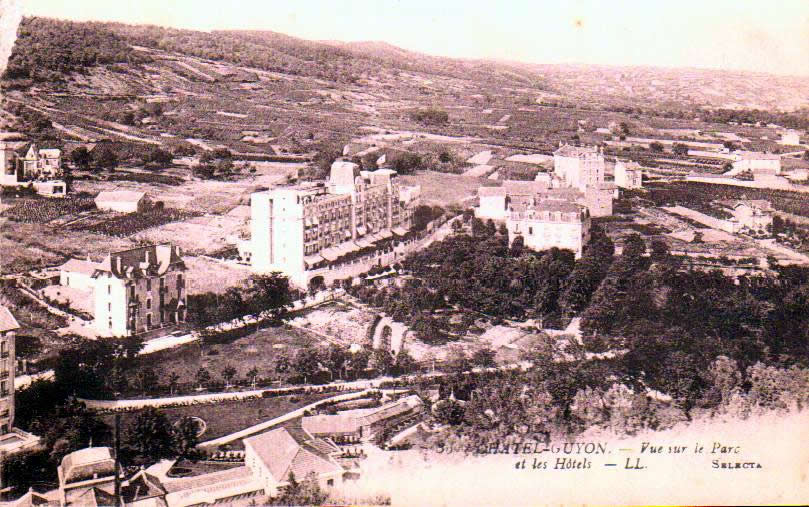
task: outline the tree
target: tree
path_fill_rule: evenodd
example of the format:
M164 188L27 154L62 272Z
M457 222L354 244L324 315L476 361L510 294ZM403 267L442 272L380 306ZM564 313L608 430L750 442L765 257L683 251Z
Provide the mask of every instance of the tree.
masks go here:
M486 232L489 236L493 236L496 234L497 230L496 225L495 225L493 220L489 218L486 223Z
M522 255L524 248L524 240L523 235L519 234L514 237L511 245L510 252L511 257L518 257Z
M471 363L477 366L485 368L490 368L496 366L495 356L495 352L491 349L487 348L482 348L474 352L471 359Z
M200 389L204 388L208 384L209 384L211 380L211 376L209 371L206 368L202 367L197 371L196 379Z
M275 272L269 275L254 275L249 278L246 296L246 302L253 313L261 313L266 311L270 311L273 319L279 319L285 314L288 308L292 303L292 291L289 283L289 279L278 272Z
M688 146L682 143L674 143L672 148L672 152L676 155L680 155L683 156L688 154Z
M231 365L227 365L222 372L222 376L226 383L226 387L230 387L232 379L236 376L237 370Z
M198 434L200 429L196 420L189 416L184 416L176 422L174 429L174 452L180 457L187 457L192 454L198 442Z
M311 506L324 504L328 498L328 494L321 490L313 471L302 482L298 482L293 472L290 472L288 478L287 485L283 487L280 495L272 499L271 505L296 506L312 505Z
M651 244L651 256L652 260L656 262L660 262L666 260L669 256L669 248L667 243L663 240L659 239L654 239Z
M172 164L173 160L172 154L158 147L155 147L148 153L144 155L143 160L144 164L148 165L152 164L157 165L168 165Z
M305 348L297 351L292 364L292 370L303 377L304 382L311 380L317 373L321 371L320 364L320 352L315 348Z
M247 373L247 378L249 378L251 382L251 385L254 389L256 385L256 380L258 376L259 372L258 368L254 366L254 367L250 369Z
M445 399L438 402L435 409L435 416L438 421L444 424L448 424L454 426L458 425L463 421L465 412L464 407L457 401L449 399Z
M463 225L461 221L459 220L453 220L451 226L453 232L457 234L458 233L463 229Z
M155 372L152 368L143 368L138 371L136 375L136 380L141 391L145 395L156 387L158 380L157 374Z
M325 364L331 375L332 380L336 376L341 378L347 361L348 360L345 348L334 343L331 343L323 356Z
M654 152L659 153L663 152L664 147L662 143L655 141L654 141L650 143L650 149Z
M93 162L97 168L113 170L118 163L118 157L115 151L111 147L105 145L97 146L92 152Z
M75 167L85 170L89 168L92 158L87 148L83 146L74 149L71 153L71 159Z
M152 462L176 456L174 432L170 423L165 414L153 407L147 407L141 411L127 431L126 443L135 455L145 462Z
M390 372L393 365L393 358L389 350L381 349L375 349L372 356L375 369L381 375L386 375Z
M395 375L405 375L415 370L417 366L417 363L405 348L401 348L395 359L394 368Z
M174 395L179 383L180 377L176 372L172 372L169 376L168 381L168 385L170 390L170 394L173 396Z

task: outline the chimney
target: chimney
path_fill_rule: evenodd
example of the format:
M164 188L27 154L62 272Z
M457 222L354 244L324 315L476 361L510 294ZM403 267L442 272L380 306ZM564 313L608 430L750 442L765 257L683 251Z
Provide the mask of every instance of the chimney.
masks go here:
M116 260L117 270L120 274L122 268L121 263L121 258L120 256L116 256Z
M146 249L145 252L145 263L148 267L148 265L150 262L150 260L149 249Z

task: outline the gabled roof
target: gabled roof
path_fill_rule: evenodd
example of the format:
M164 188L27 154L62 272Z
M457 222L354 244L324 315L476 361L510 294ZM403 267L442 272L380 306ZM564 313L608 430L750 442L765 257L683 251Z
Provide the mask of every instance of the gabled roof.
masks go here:
M180 255L179 248L167 243L159 245L150 245L112 253L105 258L98 266L97 270L108 273L117 278L126 278L128 279L164 275L172 265L184 271L185 266Z
M4 306L0 305L0 333L9 332L20 328L19 324L9 310Z
M312 434L328 434L351 433L358 432L361 427L354 416L336 414L338 415L323 415L307 416L302 418L301 422L303 429Z
M505 187L493 187L483 186L478 188L478 195L481 197L493 197L500 196L504 197L507 193Z
M781 155L760 152L746 151L738 151L734 154L741 160L781 160Z
M117 190L113 191L103 191L99 193L95 199L95 202L139 202L146 196L145 192L130 191L124 190Z
M100 263L98 263L86 260L75 259L71 259L60 266L60 270L63 271L84 274L88 276L93 274L95 270L100 268Z
M91 447L75 451L67 455L63 458L60 466L62 476L66 482L84 479L88 474L91 478L95 473L100 477L107 475L114 475L115 464L109 447Z
M61 155L61 150L57 149L40 149L38 154L42 157L49 158L59 158Z
M548 186L547 182L539 181L505 180L503 183L503 187L509 195L522 194L535 194L547 190Z
M553 153L555 156L572 157L581 157L589 155L593 155L598 154L598 147L580 146L574 146L565 144L561 146Z
M311 451L307 450L295 440L285 428L280 428L245 439L243 443L253 449L258 457L264 464L278 483L287 481L290 473L294 474L296 478L301 479L312 473L318 475L343 471L341 467L333 462L323 458Z
M388 419L409 411L415 408L422 406L423 403L417 395L412 395L384 405L370 412L359 418L360 423L364 425L368 425Z

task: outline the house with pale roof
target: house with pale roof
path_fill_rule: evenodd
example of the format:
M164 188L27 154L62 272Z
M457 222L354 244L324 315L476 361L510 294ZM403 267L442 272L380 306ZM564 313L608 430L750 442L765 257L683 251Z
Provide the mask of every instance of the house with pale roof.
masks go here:
M751 172L755 175L777 175L781 173L781 159L780 155L768 153L745 151L737 151L733 153L734 158L733 169L737 172Z
M93 277L97 269L101 268L101 263L90 261L92 260L70 259L59 267L60 275L59 284L64 287L68 287L83 290L93 290L95 285L95 280Z
M91 447L78 450L64 456L57 470L59 485L60 506L73 505L113 505L115 501L115 487L116 473L121 473L116 468L116 463L110 448L106 447Z
M145 192L122 190L116 190L112 191L101 191L95 199L96 207L100 210L129 213L144 211L148 208L148 200Z
M254 477L258 478L264 486L265 493L270 496L276 496L282 487L288 485L290 474L300 481L312 475L321 487L330 488L342 483L345 470L328 454L323 451L331 446L316 445L310 442L300 442L294 438L288 429L281 427L268 432L244 439L245 455L245 463L250 469Z

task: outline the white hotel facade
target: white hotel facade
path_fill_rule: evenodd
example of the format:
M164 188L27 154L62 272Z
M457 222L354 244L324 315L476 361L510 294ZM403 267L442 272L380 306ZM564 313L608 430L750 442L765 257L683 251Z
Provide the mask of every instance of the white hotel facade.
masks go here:
M398 184L396 171L385 169L361 172L356 164L337 160L332 166L329 180L325 183L276 188L251 194L251 261L253 270L260 273L279 271L300 287L307 287L312 279L321 276L326 283L328 268L346 258L363 250L372 249L379 243L392 238L405 236L412 225L412 216L420 194L420 186L409 187Z

